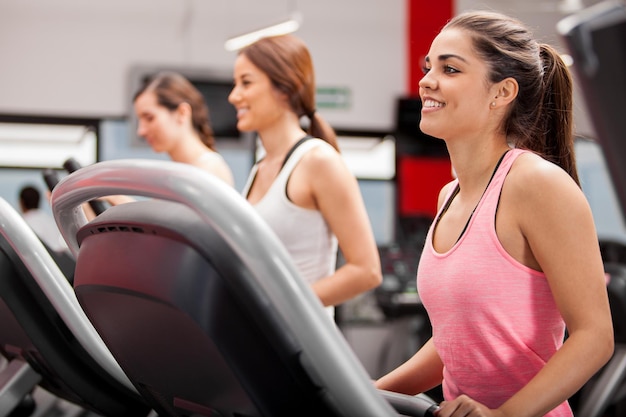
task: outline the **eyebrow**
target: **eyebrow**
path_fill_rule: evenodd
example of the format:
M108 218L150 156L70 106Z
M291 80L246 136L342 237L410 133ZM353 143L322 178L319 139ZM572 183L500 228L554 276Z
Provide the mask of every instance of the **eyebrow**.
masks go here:
M251 72L248 71L241 74L240 73L240 78L244 78L253 77L256 75L252 72Z
M464 62L466 62L468 61L464 58L458 55L454 54L443 54L438 56L438 60L441 61L445 61L449 59L454 58L458 59ZM425 60L426 62L430 62L430 57L426 55Z

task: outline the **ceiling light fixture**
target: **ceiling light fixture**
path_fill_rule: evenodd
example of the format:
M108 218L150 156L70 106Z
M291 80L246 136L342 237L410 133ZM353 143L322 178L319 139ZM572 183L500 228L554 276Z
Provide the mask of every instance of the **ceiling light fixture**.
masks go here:
M570 14L577 12L583 9L584 5L582 0L561 0L558 5L558 9L561 13Z
M224 48L229 51L236 51L264 37L275 36L292 33L298 30L302 22L302 18L300 13L294 12L289 19L273 25L237 36L228 39L224 44Z

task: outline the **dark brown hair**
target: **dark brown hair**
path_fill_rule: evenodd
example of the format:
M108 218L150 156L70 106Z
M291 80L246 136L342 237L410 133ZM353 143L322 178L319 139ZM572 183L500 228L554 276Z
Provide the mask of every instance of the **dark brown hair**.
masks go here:
M300 117L307 116L310 120L308 133L326 141L339 151L336 135L332 128L317 112L315 106L315 79L312 59L309 51L303 41L292 35L279 36L263 38L241 49L239 53L246 56L251 62L268 76L275 88L287 95L291 109Z
M203 96L184 76L175 72L160 72L146 80L142 87L136 93L133 100L134 101L142 94L146 92L153 92L157 99L158 104L172 111L176 110L181 103L187 103L191 107L192 115L192 126L197 133L204 144L211 149L215 151L215 141L209 118L209 111Z
M40 193L38 189L33 186L29 185L23 187L20 191L19 198L22 205L25 210L35 209L39 208L40 200Z
M443 29L452 28L467 31L471 36L475 50L486 62L489 68L489 82L498 82L510 77L516 80L519 86L519 91L502 126L504 132L516 147L531 150L562 167L579 184L574 153L572 99L573 82L569 70L555 49L547 44L540 44L533 37L531 32L519 20L494 12L476 11L461 14L453 18Z

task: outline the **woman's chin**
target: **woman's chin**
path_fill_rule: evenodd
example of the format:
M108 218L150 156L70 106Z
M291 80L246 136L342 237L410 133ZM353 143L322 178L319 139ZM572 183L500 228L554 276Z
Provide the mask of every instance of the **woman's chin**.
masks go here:
M244 122L241 122L241 121L237 123L237 130L240 132L250 132L254 130L249 125Z
M421 124L419 127L421 132L426 135L436 138L440 138L440 136L438 136L441 132L437 129L427 125L423 126Z

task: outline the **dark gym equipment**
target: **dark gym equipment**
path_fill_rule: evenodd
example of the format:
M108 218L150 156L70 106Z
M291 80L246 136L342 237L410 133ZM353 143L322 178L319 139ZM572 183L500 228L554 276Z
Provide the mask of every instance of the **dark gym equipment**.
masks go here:
M78 258L74 286L81 305L122 368L139 391L161 417L186 415L243 417L262 416L283 416L372 417L405 415L418 416L430 415L436 404L423 398L378 391L316 296L298 274L288 254L278 239L245 199L218 179L194 167L174 163L142 160L103 161L86 167L63 179L53 192L52 203L54 214L70 247ZM145 196L151 199L112 207L88 224L73 209L87 200L110 194ZM88 177L90 187L80 187Z
M614 1L604 1L560 21L557 27L574 60L573 68L582 90L592 122L597 134L597 140L601 147L621 206L622 216L626 220L626 165L623 161L626 154L626 119L623 112L626 107L626 51L624 47L626 40L626 3ZM576 416L598 417L611 407L618 407L616 415L623 415L626 390L624 383L626 376L626 260L623 256L626 252L626 245L618 242L600 242L606 272L609 278L607 286L615 334L615 352L608 364L583 388Z
M0 198L0 352L9 363L0 373L0 415L6 415L25 399L37 385L59 397L105 416L146 416L150 410L113 358L80 307L70 284L41 242L20 215L4 200Z

